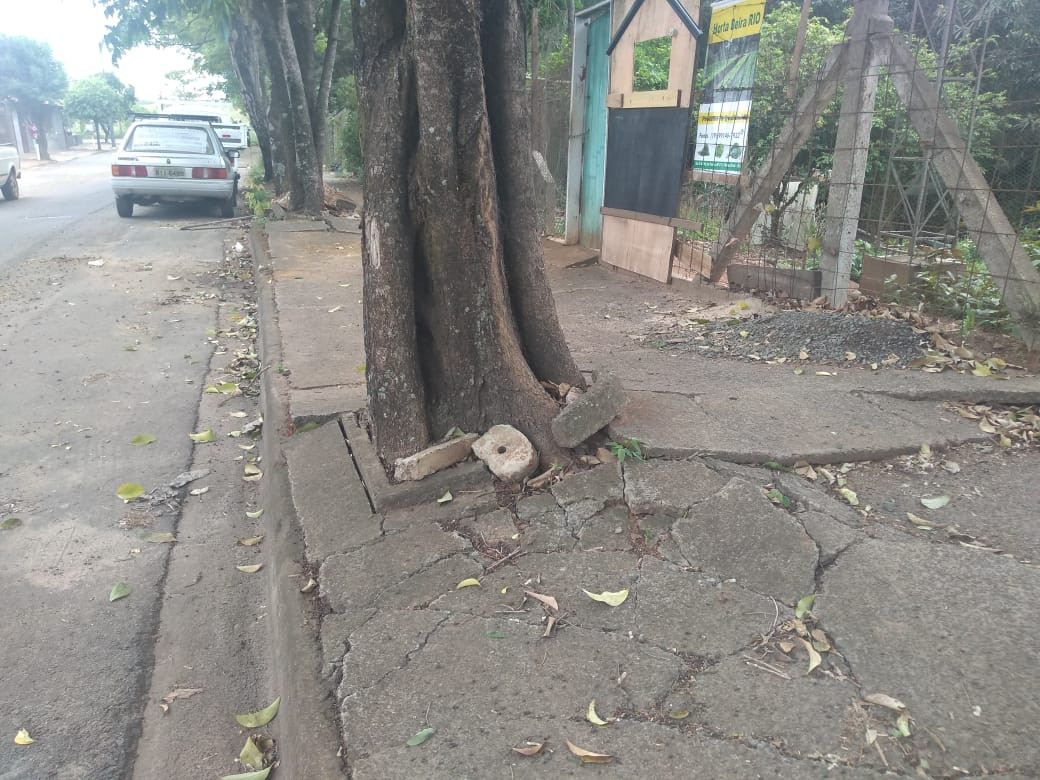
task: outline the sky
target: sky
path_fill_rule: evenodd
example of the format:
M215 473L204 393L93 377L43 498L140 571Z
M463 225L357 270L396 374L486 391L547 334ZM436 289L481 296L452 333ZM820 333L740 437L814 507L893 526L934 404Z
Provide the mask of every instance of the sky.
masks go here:
M117 66L113 66L110 52L101 46L107 22L103 9L91 0L3 0L2 22L3 34L23 36L49 43L56 60L63 64L71 82L104 71L113 71L122 82L134 86L138 100L148 102L172 98L174 88L164 76L171 71L191 70L191 61L182 50L137 47L125 55Z

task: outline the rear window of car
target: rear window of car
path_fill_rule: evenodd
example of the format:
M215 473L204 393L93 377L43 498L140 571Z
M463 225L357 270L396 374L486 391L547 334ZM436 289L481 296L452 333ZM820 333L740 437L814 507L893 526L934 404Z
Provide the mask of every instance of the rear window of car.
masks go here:
M124 148L128 151L148 152L214 154L210 136L202 127L193 127L154 125L141 125L134 129Z

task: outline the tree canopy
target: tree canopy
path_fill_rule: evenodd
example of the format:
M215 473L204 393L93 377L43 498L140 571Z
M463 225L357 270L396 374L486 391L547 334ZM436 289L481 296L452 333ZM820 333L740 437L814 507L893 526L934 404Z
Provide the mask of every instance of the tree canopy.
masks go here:
M47 105L60 101L68 85L68 79L63 65L55 59L49 44L20 36L0 36L0 98L14 98L18 103L20 112L39 126L44 126L43 110ZM41 157L48 158L45 132L41 132L38 137Z

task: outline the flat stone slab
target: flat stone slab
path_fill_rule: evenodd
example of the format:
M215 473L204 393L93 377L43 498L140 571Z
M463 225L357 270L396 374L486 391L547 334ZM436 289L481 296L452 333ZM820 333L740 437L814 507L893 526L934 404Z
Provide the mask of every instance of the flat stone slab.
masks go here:
M756 592L773 596L789 605L815 590L814 576L818 559L817 546L799 523L786 512L773 506L759 487L739 478L733 478L721 490L693 507L689 516L676 521L673 534L686 560L722 578L733 578L739 584Z
M313 430L296 434L286 442L284 449L289 475L289 484L297 516L303 529L307 558L312 564L319 564L329 556L354 549L380 537L382 532L380 518L373 514L363 486L352 462L338 422L334 421Z
M858 753L866 753L867 747L862 738L865 728L861 710L857 705L861 695L852 681L813 676L796 676L787 680L749 664L746 657L733 656L702 672L691 686L689 709L696 712L698 717L725 733L781 746L786 754L795 756L842 755L850 745L859 746ZM756 653L748 652L747 658L756 657ZM872 760L878 757L872 753L867 758ZM858 761L865 757L853 754Z
M587 471L574 474L551 486L551 492L561 507L565 510L567 527L570 532L577 535L585 521L613 503L621 503L623 496L623 483L620 470L617 464L603 464Z
M334 613L376 605L385 601L389 591L432 567L437 563L469 549L468 543L458 536L444 532L437 524L425 523L384 537L351 552L330 556L322 566L320 572L321 593ZM445 590L454 587L457 581L444 583ZM429 600L433 600L439 593L428 593Z
M1040 742L1036 738L1036 724L1040 722L1040 676L1037 672L1037 605L1040 601L1040 570L998 555L949 545L911 541L901 544L868 539L847 550L825 573L813 611L843 652L865 693L885 693L905 703L915 725L912 747L928 760L935 775L961 767L975 774L987 767L1032 773L1040 764ZM946 747L941 751L929 731Z
M626 502L631 511L637 514L652 514L656 513L679 517L687 513L694 504L712 495L722 488L728 480L710 469L698 460L676 460L626 461L624 468L624 490Z

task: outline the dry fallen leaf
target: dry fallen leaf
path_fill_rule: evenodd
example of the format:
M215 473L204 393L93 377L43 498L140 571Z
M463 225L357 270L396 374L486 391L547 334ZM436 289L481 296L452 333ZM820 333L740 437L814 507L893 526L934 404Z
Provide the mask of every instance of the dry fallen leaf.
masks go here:
M512 750L517 753L524 756L534 756L541 752L547 743L547 739L541 742L537 742L529 741L525 742L523 747L513 747Z
M456 585L455 590L463 589L463 588L475 586L480 586L480 581L475 578L466 578L461 581Z
M244 573L256 573L262 568L263 564L253 564L249 565L240 565L236 566L236 569Z
M548 596L525 590L524 593L534 599L556 611L559 611L558 601L552 596Z
M18 730L14 738L14 743L23 746L33 744L35 740L31 737L26 729L23 728Z
M906 709L906 705L897 699L886 694L876 693L862 697L865 702L885 707L894 711L900 712Z
M161 707L164 714L169 711L170 704L177 699L186 699L204 691L199 688L179 688L172 691L161 699L159 706Z
M568 740L564 741L571 753L580 759L582 763L588 763L605 764L613 762L614 756L607 754L593 752L577 746Z
M804 638L798 637L798 641L800 641L807 651L809 656L809 664L807 673L810 673L821 664L822 658L810 642Z
M244 714L235 715L235 720L241 725L247 728L260 728L266 725L276 716L280 705L280 697L277 697L272 703L263 709L258 711Z

